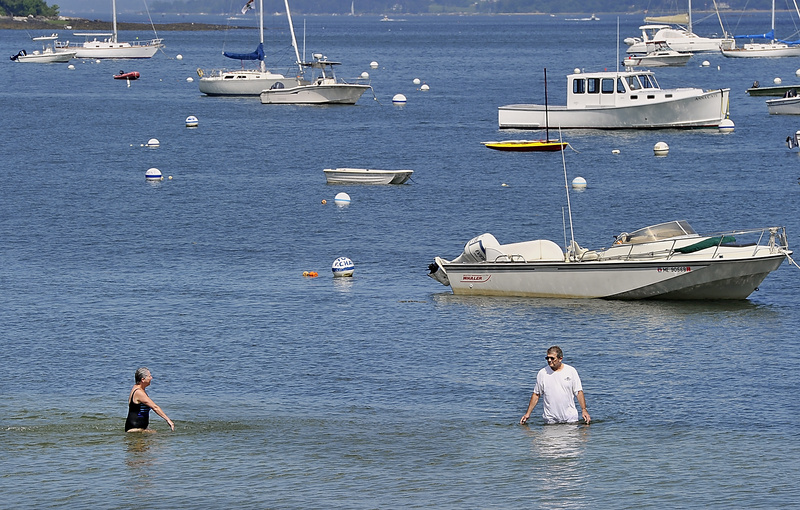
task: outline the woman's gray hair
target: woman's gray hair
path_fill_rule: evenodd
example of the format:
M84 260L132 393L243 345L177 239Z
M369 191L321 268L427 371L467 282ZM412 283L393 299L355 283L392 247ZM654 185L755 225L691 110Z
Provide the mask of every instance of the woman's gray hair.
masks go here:
M145 367L141 367L136 370L135 375L135 381L137 384L139 383L150 374L150 370L149 369Z

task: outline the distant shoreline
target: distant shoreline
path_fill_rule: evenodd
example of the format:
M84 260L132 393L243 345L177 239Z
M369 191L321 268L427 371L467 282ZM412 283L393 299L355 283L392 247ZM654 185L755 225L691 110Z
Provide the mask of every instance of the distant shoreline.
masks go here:
M92 20L76 18L62 20L39 18L29 18L19 21L9 17L0 17L0 29L36 30L55 31L62 30L87 31L109 31L113 29L111 21ZM158 30L169 31L205 31L235 29L250 29L254 27L244 27L214 24L209 24L189 22L175 23L154 24ZM141 23L117 22L117 30L130 31L152 30L151 24ZM67 30L66 26L72 27Z

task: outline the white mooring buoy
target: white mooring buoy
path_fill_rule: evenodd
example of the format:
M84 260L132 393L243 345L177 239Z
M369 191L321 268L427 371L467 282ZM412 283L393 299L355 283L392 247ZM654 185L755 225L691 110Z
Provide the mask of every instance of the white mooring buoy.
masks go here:
M668 154L669 150L669 146L664 142L657 142L653 148L655 156L665 156Z
M151 168L146 171L145 177L147 181L160 181L164 179L160 170L156 168Z
M572 181L572 187L576 189L583 189L587 187L587 182L585 178L578 176L580 177L575 177Z
M351 200L350 196L346 193L344 192L340 192L335 196L334 201L335 204L340 206L349 205L351 201Z
M159 147L160 145L160 143L158 139L156 138L152 138L150 139L149 139L146 145L148 147Z
M776 85L780 85L782 83L782 79L779 77L777 77L773 79L773 83Z
M420 88L421 91L427 91L431 88L426 84L422 84Z
M733 132L735 128L734 122L730 119L723 119L720 123L718 127L719 132L727 134Z
M393 95L392 102L395 104L404 104L408 101L405 95L397 93L394 97Z
M188 116L185 121L186 127L197 127L199 123L199 120L194 116Z
M421 82L422 81L418 78L414 78L413 80L413 84L415 85L419 85Z
M377 61L372 61L370 64L370 68L372 69L376 69L380 66L379 65Z
M334 277L352 277L354 272L354 264L350 258L344 257L340 257L333 261L331 268Z

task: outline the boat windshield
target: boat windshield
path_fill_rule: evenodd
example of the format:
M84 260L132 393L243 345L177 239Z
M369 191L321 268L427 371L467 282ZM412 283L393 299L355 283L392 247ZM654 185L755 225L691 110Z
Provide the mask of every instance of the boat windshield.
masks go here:
M621 244L637 244L657 241L686 236L696 236L697 234L686 220L678 220L647 227L637 230L630 234L622 234L617 238L617 242Z
M642 87L647 89L650 88L656 89L659 88L654 75L650 74L639 74L638 77Z

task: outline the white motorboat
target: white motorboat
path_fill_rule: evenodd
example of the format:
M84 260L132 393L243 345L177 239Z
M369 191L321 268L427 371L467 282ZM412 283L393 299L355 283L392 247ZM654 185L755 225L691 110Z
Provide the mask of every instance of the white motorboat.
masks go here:
M109 33L74 33L73 35L86 38L83 43L75 43L54 41L54 52L76 52L75 58L102 59L118 59L151 58L162 46L163 39L156 37L149 40L126 42L118 42L116 0L112 0L112 9L113 31Z
M566 253L554 241L538 240L502 245L490 234L484 234L469 241L460 256L450 261L437 257L429 267L431 277L452 288L453 294L553 298L599 298L628 300L643 299L691 300L704 299L745 299L757 288L770 272L776 270L792 252L788 250L785 227L778 227L704 235L698 235L684 219L647 227L629 234L621 233L611 247L598 251L590 251L580 247L573 241Z
M664 41L648 41L647 46L647 53L640 55L629 55L623 60L622 65L626 67L654 67L685 66L693 55L691 52L684 53L673 50Z
M563 106L531 104L514 104L498 107L499 128L539 129L545 127L549 116L549 124L564 129L580 128L599 129L637 129L717 127L728 116L729 96L730 88L707 90L696 88L661 89L652 71L627 71L620 72L575 73L567 76L567 104Z
M784 95L784 97L766 100L768 111L770 115L800 115L800 97L795 89L789 89Z
M261 92L260 96L262 104L343 104L354 105L366 90L371 89L370 85L355 83L348 83L336 78L333 67L342 63L330 61L320 53L315 53L313 62L303 62L302 66L310 68L318 74L308 83L299 84L295 86L287 88L280 83L276 83L272 87Z
M333 169L323 169L328 184L403 184L413 175L413 170L393 170L350 168L337 168Z
M647 43L653 41L663 41L675 51L696 53L703 52L716 52L725 47L730 47L733 43L732 39L726 38L716 38L702 37L682 27L660 24L649 24L638 27L642 30L642 38L626 38L624 42L630 46L625 51L629 54L644 54L647 50Z
M47 43L47 41L55 41L58 37L57 33L49 36L34 37L32 41L42 41L42 50L36 50L31 53L22 50L9 58L13 61L27 63L65 63L72 59L76 55L75 51L57 53L53 51L53 46Z
M772 1L771 31L764 34L735 36L734 39L750 39L751 43L746 43L740 46L735 46L722 49L722 53L725 57L736 58L761 58L784 57L795 57L800 56L800 41L786 41L775 39L775 0ZM765 42L751 42L757 39L767 41Z
M200 78L198 83L200 92L211 96L259 96L263 90L268 89L277 83L281 83L285 87L291 87L306 83L302 78L302 67L299 66L300 58L289 8L288 0L284 1L297 63L298 63L298 77L288 77L279 73L274 73L267 69L264 60L264 35L263 12L263 0L259 0L259 20L260 42L255 51L251 53L240 53L222 52L225 57L242 61L259 61L259 69L219 70L213 70L207 73L201 68L197 68L197 73ZM242 10L244 14L252 3L248 3Z

